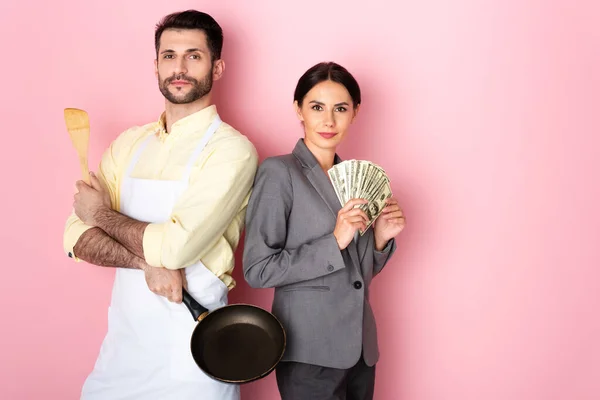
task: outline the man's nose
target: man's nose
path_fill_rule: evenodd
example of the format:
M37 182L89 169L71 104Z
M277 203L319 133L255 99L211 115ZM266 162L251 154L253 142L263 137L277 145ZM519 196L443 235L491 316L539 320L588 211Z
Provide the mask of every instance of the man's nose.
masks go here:
M175 68L174 73L177 75L182 74L186 74L187 72L187 66L185 60L186 59L180 58L176 61L175 66Z

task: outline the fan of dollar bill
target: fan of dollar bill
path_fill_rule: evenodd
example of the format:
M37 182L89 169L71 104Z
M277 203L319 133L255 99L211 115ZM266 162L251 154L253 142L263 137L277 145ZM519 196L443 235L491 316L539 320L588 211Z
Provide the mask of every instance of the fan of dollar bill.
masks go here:
M383 168L371 162L362 160L346 160L333 166L328 172L330 178L337 196L343 207L350 199L357 198L367 200L369 204L363 204L359 206L366 214L369 220L365 231L369 228L382 211L385 206L387 199L392 196L390 181ZM359 230L361 237L365 232Z

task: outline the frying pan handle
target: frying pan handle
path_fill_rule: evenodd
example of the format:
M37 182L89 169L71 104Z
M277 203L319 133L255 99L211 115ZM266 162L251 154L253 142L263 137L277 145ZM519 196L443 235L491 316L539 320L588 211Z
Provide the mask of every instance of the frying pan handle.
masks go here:
M208 313L208 309L207 309L200 304L187 292L185 288L182 288L183 302L188 309L191 313L195 320L199 321L203 319Z

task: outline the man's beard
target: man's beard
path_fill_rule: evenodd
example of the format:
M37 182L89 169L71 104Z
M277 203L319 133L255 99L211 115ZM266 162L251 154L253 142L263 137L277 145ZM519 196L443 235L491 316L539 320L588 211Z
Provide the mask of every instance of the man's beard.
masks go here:
M212 74L213 72L211 67L211 70L202 80L198 81L198 80L183 74L174 75L164 80L159 75L158 79L159 83L159 88L164 97L170 102L174 104L186 104L191 103L203 97L211 91L213 82ZM183 80L189 82L192 87L185 95L180 95L172 93L169 89L169 84L176 80Z

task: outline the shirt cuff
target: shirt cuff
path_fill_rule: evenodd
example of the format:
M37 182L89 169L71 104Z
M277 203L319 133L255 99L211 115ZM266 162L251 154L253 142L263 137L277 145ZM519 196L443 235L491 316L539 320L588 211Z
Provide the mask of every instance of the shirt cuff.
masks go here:
M143 250L146 263L153 267L162 267L161 259L165 224L157 224L151 223L146 226L143 237Z
M65 235L63 244L64 250L68 257L72 258L74 261L79 262L84 261L75 256L74 247L77 243L82 234L93 227L81 223L79 224L73 224L70 228L67 235Z

